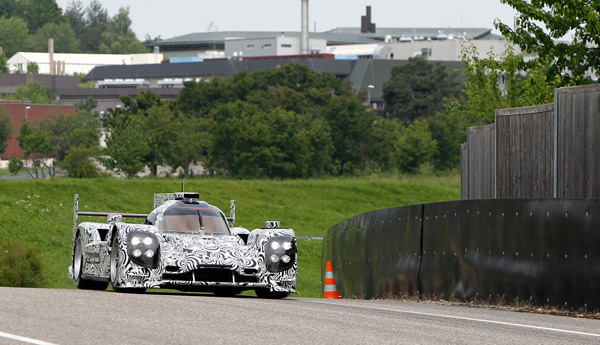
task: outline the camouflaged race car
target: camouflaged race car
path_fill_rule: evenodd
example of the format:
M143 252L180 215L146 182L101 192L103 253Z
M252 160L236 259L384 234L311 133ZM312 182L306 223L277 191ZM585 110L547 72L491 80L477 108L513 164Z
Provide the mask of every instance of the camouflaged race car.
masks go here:
M218 208L198 199L199 193L183 193L155 194L153 211L148 214L79 212L79 196L75 195L73 234L72 264L69 268L69 277L74 279L78 288L105 290L110 283L116 292L144 292L149 288L165 288L185 291L212 292L217 295L232 296L247 290L254 290L259 298L284 298L295 292L297 272L297 247L295 234L292 229L281 229L278 222L267 222L267 228L251 230L233 227L235 219L235 201L232 200L229 219ZM77 223L80 216L107 216L107 223L87 222ZM123 218L145 218L144 224L123 222Z

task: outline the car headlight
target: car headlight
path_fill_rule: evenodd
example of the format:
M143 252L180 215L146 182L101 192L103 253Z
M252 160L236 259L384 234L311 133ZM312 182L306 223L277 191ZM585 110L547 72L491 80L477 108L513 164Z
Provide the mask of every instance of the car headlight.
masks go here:
M132 231L127 234L127 252L131 260L138 265L154 269L158 267L159 253L159 242L157 237L152 233L140 231Z
M292 267L295 261L297 251L295 238L291 236L276 236L269 239L266 248L266 267L269 272L275 273L284 271Z

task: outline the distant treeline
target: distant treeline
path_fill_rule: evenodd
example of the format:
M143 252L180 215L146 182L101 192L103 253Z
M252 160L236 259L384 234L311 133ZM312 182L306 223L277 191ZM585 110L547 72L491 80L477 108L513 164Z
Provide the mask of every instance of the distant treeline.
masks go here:
M148 92L135 99L123 97L124 107L109 110L105 123L109 131L106 154L111 156L107 166L132 176L146 164L156 173L156 165L181 166L187 173L189 164L200 161L209 174L224 174L239 178L315 178L334 175L362 174L366 171L381 172L398 170L405 173L416 173L424 163L438 170L448 170L458 166L460 144L464 139L467 122L464 115L443 113L443 94L434 94L441 84L439 79L428 84L436 99L429 104L416 104L419 111L416 115L408 108L400 110L408 115L403 118L393 114L399 113L399 106L390 107L391 112L369 110L347 81L342 80L329 73L317 73L302 64L291 64L270 70L252 73L240 72L230 78L215 78L208 82L187 82L176 101L163 102L155 95ZM440 73L439 66L419 60L405 66L405 71L414 71L414 64L421 64L431 78ZM145 158L132 165L133 155ZM424 85L420 92L427 93Z
M19 140L29 159L53 156L73 177L98 177L98 171L91 162L97 157L107 168L133 177L148 165L152 176L156 175L158 166L171 166L173 172L180 168L187 177L193 163L201 163L208 175L218 174L239 178L310 178L396 171L413 174L425 165L436 170L450 170L459 165L460 143L464 141L466 126L470 124L468 116L460 112L446 112L443 105L445 92L437 91L448 77L439 66L420 60L414 60L394 71L390 80L383 86L390 98L390 105L382 111L369 110L348 82L328 73L317 73L303 64L289 64L271 70L252 73L240 72L229 78L216 77L210 81L187 82L175 101L163 101L149 90L136 98L121 96L123 106L109 109L102 119L106 132L106 148L101 150L96 144L99 133L94 133L99 118L96 111L96 121L92 115L96 103L92 98L77 105L76 115L24 125ZM406 101L407 97L395 97L401 101L394 102L392 92L413 92L412 101ZM407 86L401 83L417 84L418 88ZM17 170L22 166L15 161L13 165ZM406 78L406 73L415 74L414 78ZM459 88L447 87L456 94ZM433 93L435 99L427 103Z

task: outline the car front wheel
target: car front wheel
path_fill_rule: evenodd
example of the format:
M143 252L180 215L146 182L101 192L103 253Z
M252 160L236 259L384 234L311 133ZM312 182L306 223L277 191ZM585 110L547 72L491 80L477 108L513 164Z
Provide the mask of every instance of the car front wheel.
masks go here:
M120 286L118 277L119 277L122 267L122 262L120 262L121 255L119 245L119 238L114 238L111 248L110 263L110 281L114 291L118 292L139 293L143 293L147 290L144 288L129 288Z

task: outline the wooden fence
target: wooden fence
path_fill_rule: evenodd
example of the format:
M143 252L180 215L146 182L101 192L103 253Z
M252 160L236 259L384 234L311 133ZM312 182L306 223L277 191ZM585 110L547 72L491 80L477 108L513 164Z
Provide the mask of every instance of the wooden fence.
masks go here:
M556 174L557 178L557 197L566 198L600 198L600 84L558 89L556 95L558 120L557 143L558 149Z
M469 128L467 134L467 142L461 146L461 199L546 198L550 197L567 198L600 198L600 84L555 89L555 104L496 110L496 125Z
M461 199L493 199L495 195L494 187L495 185L495 163L489 154L491 152L495 152L495 123L490 125L478 127L472 127L467 129L467 143L461 144Z

